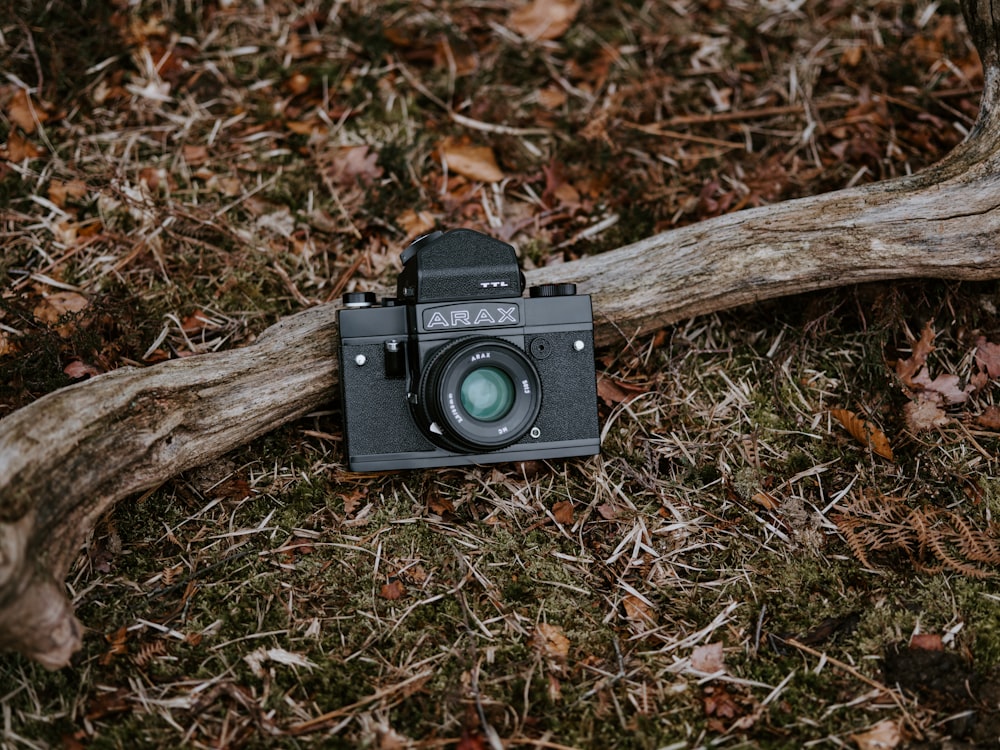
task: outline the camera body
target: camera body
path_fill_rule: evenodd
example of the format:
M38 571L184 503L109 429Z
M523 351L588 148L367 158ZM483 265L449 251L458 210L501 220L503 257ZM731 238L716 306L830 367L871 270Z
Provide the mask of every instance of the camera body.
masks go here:
M345 309L339 311L341 396L348 466L354 472L492 463L589 455L600 452L591 303L588 295L577 295L573 283L532 287L523 298L524 281L512 246L472 230L462 229L421 237L403 252L396 296L376 305L374 293L344 294Z

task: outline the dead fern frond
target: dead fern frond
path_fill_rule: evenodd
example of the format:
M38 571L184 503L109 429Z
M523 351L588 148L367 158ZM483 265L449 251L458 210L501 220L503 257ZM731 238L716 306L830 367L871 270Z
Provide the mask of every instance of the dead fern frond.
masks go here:
M968 518L955 511L931 507L912 508L901 498L886 496L869 497L863 494L832 518L854 556L866 567L872 567L872 556L877 553L885 565L887 554L896 553L903 555L917 571L930 574L948 571L975 578L989 578L995 576L1000 562L1000 524L990 521L984 530L975 527Z
M133 661L136 666L143 668L147 666L151 661L157 657L167 653L167 645L165 641L161 640L154 640L141 645L138 651L133 657Z

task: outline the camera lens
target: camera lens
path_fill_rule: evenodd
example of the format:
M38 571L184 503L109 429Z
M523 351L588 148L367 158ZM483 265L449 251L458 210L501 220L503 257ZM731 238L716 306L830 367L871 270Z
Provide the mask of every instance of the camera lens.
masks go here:
M496 367L482 367L474 370L467 375L460 386L462 407L474 418L486 422L495 422L508 414L514 402L514 384L506 373Z
M523 351L508 341L487 337L468 337L446 344L428 358L420 378L415 415L433 440L452 450L466 453L500 449L521 440L535 422L541 405L541 383L535 367Z

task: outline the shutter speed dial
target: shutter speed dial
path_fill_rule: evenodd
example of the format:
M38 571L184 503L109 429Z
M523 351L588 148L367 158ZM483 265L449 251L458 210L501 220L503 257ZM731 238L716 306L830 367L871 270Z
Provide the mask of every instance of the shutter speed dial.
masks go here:
M576 294L576 285L571 283L562 283L560 284L546 284L530 287L529 292L529 297L536 298L566 296L572 296Z

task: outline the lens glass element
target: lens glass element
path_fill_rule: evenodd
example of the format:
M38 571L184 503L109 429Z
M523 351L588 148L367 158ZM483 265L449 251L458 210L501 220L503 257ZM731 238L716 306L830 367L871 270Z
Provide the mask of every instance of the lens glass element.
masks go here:
M496 367L480 367L468 373L462 383L460 389L462 405L472 418L486 422L491 422L504 418L510 411L514 402L514 384L506 373Z

